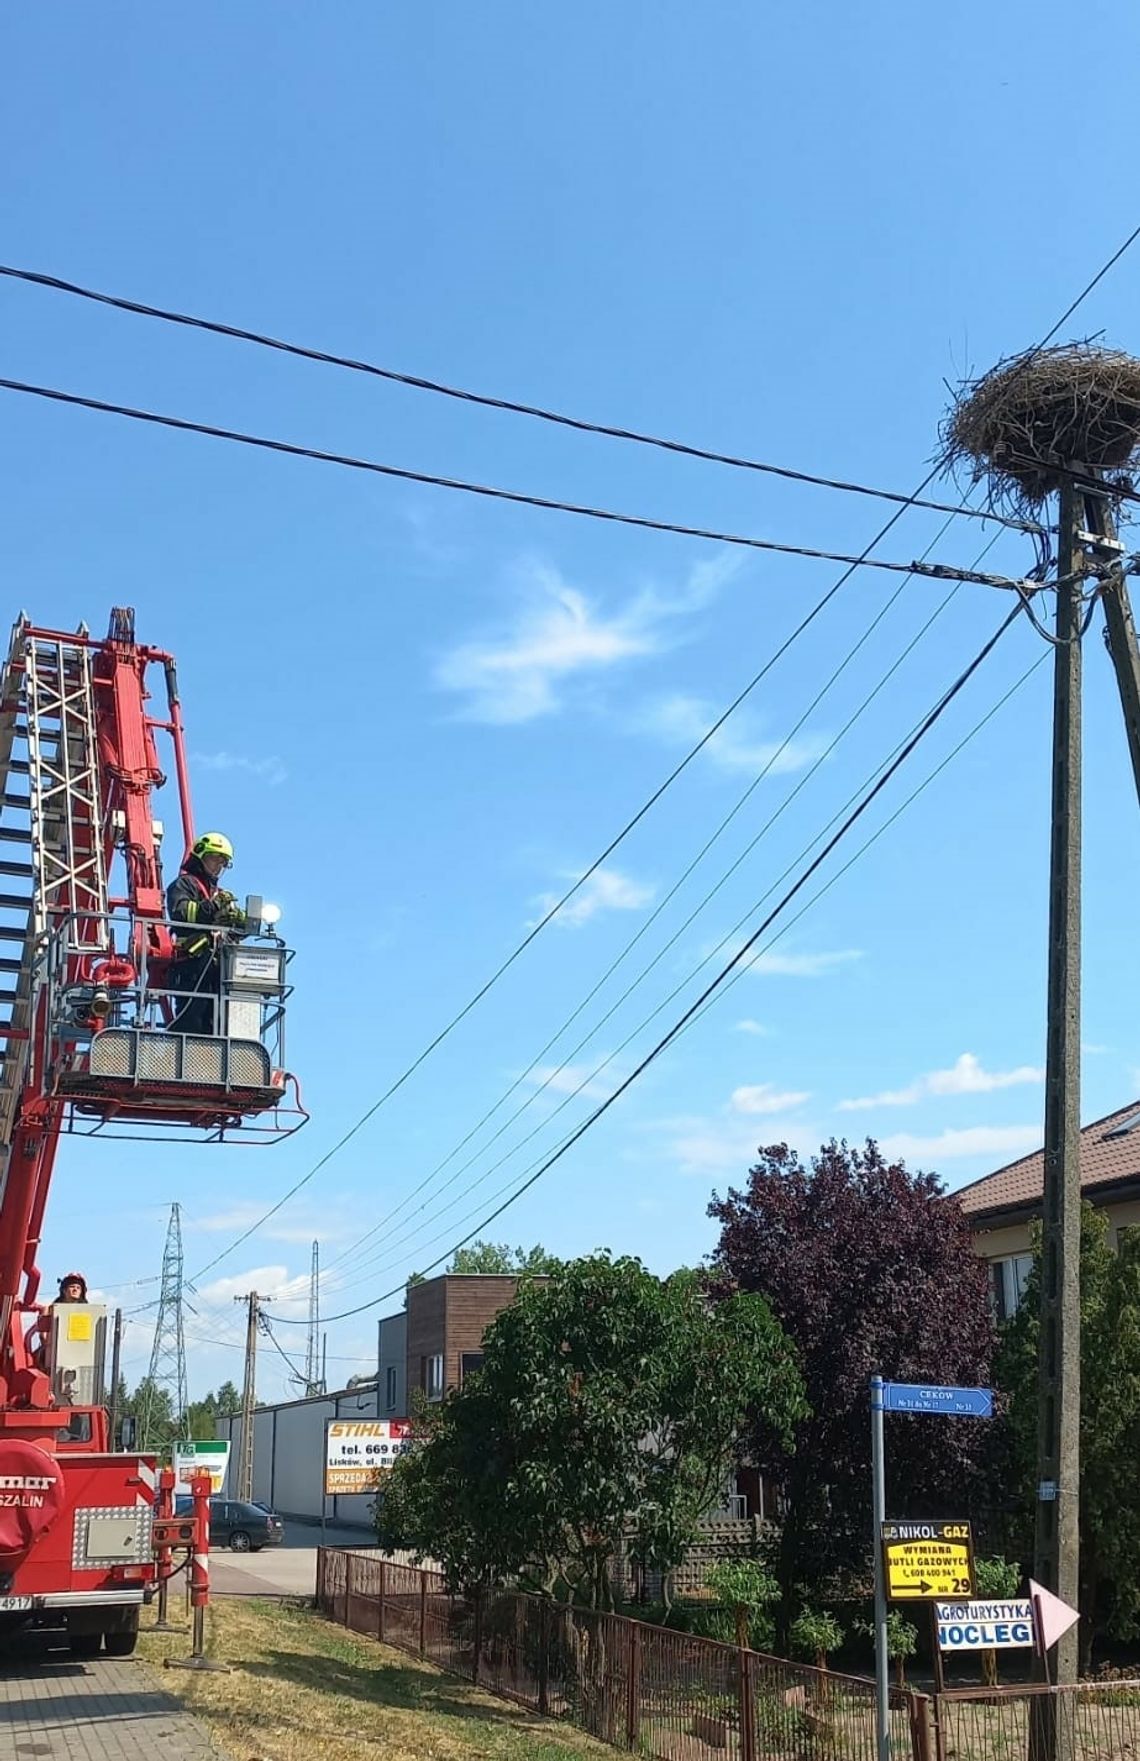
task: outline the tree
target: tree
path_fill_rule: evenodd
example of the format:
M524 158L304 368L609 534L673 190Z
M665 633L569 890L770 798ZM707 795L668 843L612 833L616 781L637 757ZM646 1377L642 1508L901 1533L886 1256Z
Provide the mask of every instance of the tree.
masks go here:
M221 1384L213 1398L215 1411L218 1417L236 1417L242 1411L242 1395L231 1380L227 1380Z
M527 1250L520 1246L512 1250L509 1245L479 1240L457 1249L448 1268L449 1274L535 1275L549 1275L558 1269L560 1262L539 1244Z
M744 1293L712 1306L692 1273L660 1281L635 1260L601 1254L560 1266L548 1283L524 1282L516 1301L499 1315L485 1337L483 1372L424 1416L415 1433L417 1446L387 1473L376 1513L381 1544L439 1558L452 1584L467 1590L517 1580L596 1608L611 1606L610 1562L628 1537L636 1558L666 1573L679 1562L701 1516L717 1502L732 1467L741 1425L750 1413L761 1414L769 1432L791 1447L792 1427L804 1412L801 1381L786 1340L763 1299Z
M781 1638L801 1602L867 1592L871 1565L867 1523L870 1472L869 1381L876 1371L896 1380L978 1383L986 1378L993 1342L984 1266L974 1252L969 1224L934 1176L909 1172L901 1162L887 1162L871 1140L862 1150L832 1140L806 1167L786 1144L763 1149L745 1190L714 1198L709 1212L722 1225L710 1275L713 1292L762 1292L797 1352L811 1413L798 1421L793 1458L758 1414L751 1440L757 1467L783 1484L787 1507L780 1543ZM968 1420L939 1420L936 1447L927 1421L891 1419L889 1437L892 1512L902 1516L961 1509L968 1500L980 1444Z
M1109 1241L1107 1219L1086 1202L1081 1215L1081 1369L1080 1488L1082 1659L1087 1668L1094 1638L1103 1634L1125 1643L1140 1634L1140 1492L1136 1465L1140 1458L1140 1231L1122 1230L1117 1252ZM997 1429L998 1470L1009 1493L1005 1539L1018 1558L1032 1557L1036 1470L1038 1309L1040 1288L1040 1239L1021 1306L1004 1328L995 1364L995 1381L1008 1395L1008 1412Z

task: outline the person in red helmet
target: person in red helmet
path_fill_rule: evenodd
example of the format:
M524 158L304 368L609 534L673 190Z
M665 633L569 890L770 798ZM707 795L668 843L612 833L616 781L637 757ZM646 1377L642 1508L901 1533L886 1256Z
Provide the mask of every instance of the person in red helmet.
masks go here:
M88 1299L86 1279L78 1272L69 1272L60 1281L56 1302L64 1304L86 1303Z

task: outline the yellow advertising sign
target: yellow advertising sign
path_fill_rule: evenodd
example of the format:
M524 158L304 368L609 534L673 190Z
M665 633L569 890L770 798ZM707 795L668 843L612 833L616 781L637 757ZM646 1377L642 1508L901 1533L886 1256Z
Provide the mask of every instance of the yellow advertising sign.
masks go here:
M975 1593L971 1526L968 1522L925 1522L896 1521L883 1523L881 1533L887 1598L894 1601L967 1599Z

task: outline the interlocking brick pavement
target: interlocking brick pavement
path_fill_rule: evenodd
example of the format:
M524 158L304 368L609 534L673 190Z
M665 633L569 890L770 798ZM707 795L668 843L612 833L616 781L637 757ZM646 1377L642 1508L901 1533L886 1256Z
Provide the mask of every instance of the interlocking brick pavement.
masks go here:
M17 1647L0 1651L0 1761L156 1761L218 1761L218 1754L201 1725L165 1693L146 1665L137 1660L74 1660L64 1651L27 1639Z

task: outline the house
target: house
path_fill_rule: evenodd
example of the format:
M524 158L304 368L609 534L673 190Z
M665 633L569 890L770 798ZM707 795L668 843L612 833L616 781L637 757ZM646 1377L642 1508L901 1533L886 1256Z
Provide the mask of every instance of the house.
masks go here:
M955 1196L973 1227L976 1251L989 1263L994 1307L998 1320L1008 1318L1018 1307L1031 1265L1031 1226L1043 1213L1044 1153L1040 1149L959 1190ZM1107 1216L1110 1238L1115 1242L1124 1230L1140 1227L1140 1101L1135 1101L1083 1128L1081 1135L1081 1195Z

